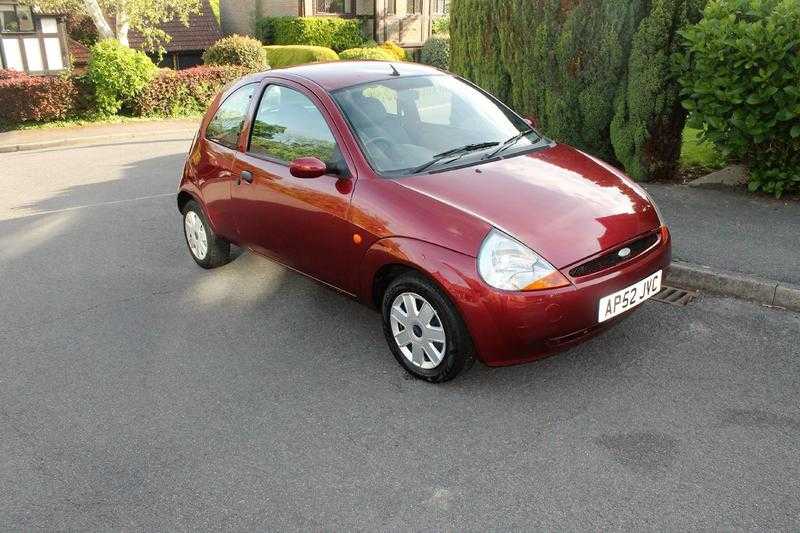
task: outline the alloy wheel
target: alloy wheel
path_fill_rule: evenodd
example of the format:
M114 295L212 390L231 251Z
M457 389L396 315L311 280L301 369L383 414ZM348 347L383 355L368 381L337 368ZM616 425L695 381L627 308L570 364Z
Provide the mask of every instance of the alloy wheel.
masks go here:
M193 211L188 211L185 216L184 221L184 228L188 244L193 255L200 260L204 259L208 251L208 241L205 227L199 216Z
M443 324L433 306L424 298L418 294L411 292L405 292L398 295L394 300L391 307L389 316L391 329L394 339L403 356L416 367L427 370L437 367L443 360L446 352L447 342Z

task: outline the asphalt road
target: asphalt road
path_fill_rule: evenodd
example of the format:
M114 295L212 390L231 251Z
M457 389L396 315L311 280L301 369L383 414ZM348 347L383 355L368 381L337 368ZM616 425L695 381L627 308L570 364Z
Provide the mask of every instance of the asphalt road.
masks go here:
M0 529L399 529L797 529L800 525L800 315L706 295L685 309L651 302L607 334L559 356L524 366L491 370L479 365L456 381L436 386L408 379L386 349L376 313L248 252L212 273L198 268L186 253L173 195L186 141L162 141L0 155Z

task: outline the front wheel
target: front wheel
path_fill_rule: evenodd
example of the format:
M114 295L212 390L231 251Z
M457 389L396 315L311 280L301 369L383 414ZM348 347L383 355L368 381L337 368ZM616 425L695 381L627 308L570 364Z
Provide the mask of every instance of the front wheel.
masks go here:
M382 302L383 327L385 336L392 352L399 363L414 376L434 383L448 381L474 364L474 348L468 332L455 306L439 287L419 274L409 273L394 280L386 290Z
M183 209L184 223L184 235L191 255L197 264L206 269L211 269L226 264L230 257L230 243L215 234L208 223L204 213L196 201L189 201Z

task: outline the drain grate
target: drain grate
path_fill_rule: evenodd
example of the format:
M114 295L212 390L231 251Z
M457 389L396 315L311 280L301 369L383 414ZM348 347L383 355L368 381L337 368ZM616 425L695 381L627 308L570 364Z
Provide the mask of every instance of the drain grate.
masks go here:
M652 297L654 300L678 306L685 306L692 302L697 297L698 292L667 286L663 286L661 291L657 295Z

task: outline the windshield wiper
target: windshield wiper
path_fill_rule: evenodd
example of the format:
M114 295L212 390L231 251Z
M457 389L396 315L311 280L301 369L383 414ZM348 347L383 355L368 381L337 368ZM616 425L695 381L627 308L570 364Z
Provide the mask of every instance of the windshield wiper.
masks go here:
M433 156L433 159L413 169L412 173L418 173L423 171L444 159L453 156L459 156L473 151L498 146L499 142L493 141L495 142L486 142L469 144L449 150Z
M516 135L510 138L501 144L499 148L487 155L484 159L490 159L501 153L507 149L513 146L520 140L527 135L536 131L532 128L528 128L527 130L523 131Z

